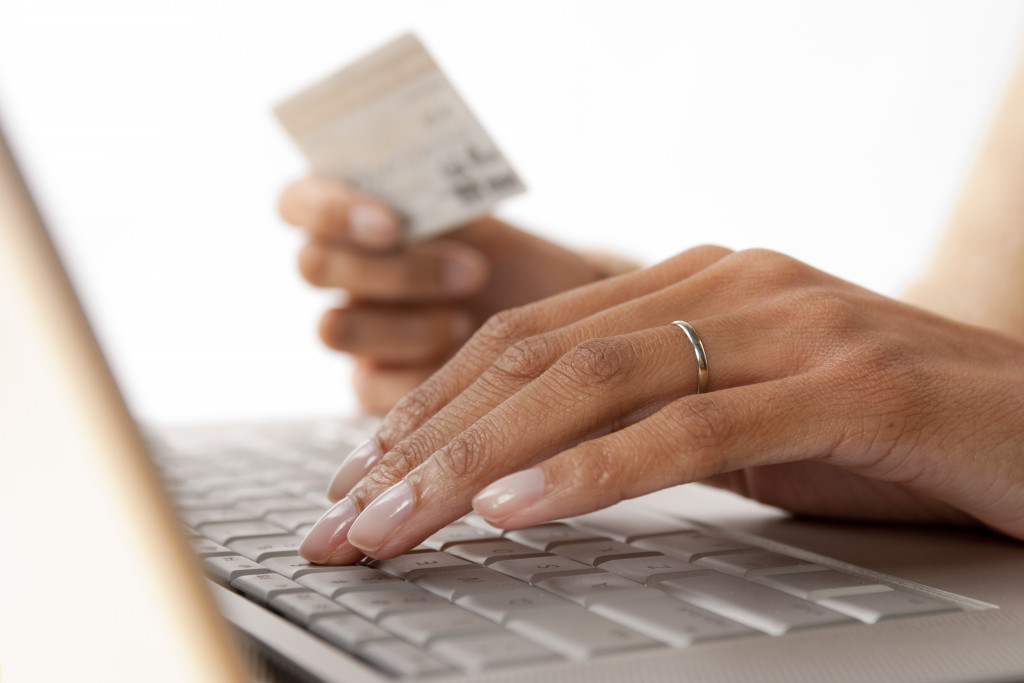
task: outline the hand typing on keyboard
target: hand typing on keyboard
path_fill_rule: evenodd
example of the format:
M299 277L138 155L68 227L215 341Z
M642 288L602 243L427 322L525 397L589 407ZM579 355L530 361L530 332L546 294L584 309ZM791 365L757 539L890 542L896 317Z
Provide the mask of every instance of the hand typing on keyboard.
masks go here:
M346 565L364 555L392 559L473 508L492 525L510 530L592 511L663 487L703 480L800 513L843 517L965 524L979 523L1024 539L1024 431L1024 340L958 323L867 291L776 253L704 247L687 251L652 268L603 281L494 316L446 366L400 402L373 437L345 459L329 490L336 504L308 534L300 552L312 562ZM671 320L687 319L699 334L708 358L709 387L699 395L696 345Z

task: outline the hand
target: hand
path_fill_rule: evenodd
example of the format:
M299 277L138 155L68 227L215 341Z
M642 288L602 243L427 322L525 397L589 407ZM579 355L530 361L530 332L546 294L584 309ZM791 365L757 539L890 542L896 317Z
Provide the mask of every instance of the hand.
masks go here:
M957 323L856 287L777 253L705 247L691 250L650 269L604 281L493 317L442 370L396 405L376 434L343 463L330 488L332 500L345 496L309 534L300 551L312 561L343 565L365 554L381 559L401 554L472 507L494 526L516 528L588 512L671 485L704 480L798 513L864 519L985 525L1024 539L1024 343L1020 339ZM710 391L696 396L696 360L690 341L671 320L687 319L702 337L709 363Z
M309 176L290 185L280 196L280 213L287 222L308 229L310 238L299 254L299 268L304 277L314 286L347 290L348 302L323 314L319 335L330 348L351 353L356 358L355 393L370 413L383 414L403 395L419 384L455 352L488 317L501 310L531 302L598 279L601 275L579 255L489 217L477 220L441 238L409 245L403 244L399 218L390 209L336 182Z

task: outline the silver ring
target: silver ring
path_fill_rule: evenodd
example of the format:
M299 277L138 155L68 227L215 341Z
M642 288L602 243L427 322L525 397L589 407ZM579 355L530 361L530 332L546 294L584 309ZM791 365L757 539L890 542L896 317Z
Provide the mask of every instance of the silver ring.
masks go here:
M706 393L708 389L709 380L707 360L704 348L701 339L692 325L684 321L678 320L671 323L671 324L679 327L685 333L692 345L696 356L698 369L697 378L697 394Z

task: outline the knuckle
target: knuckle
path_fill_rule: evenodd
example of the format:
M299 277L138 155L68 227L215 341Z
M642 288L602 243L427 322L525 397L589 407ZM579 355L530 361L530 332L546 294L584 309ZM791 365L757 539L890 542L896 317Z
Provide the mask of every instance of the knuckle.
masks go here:
M464 432L454 439L444 448L434 453L431 459L431 465L439 470L440 479L454 482L460 482L468 479L473 480L486 469L487 458L482 457L490 440L476 429L471 429Z
M708 244L704 244L693 247L683 254L688 254L699 261L710 263L721 259L733 254L733 250L720 245Z
M415 450L401 446L394 449L369 472L353 494L358 500L368 502L376 495L403 479L406 475L420 463L421 459ZM372 491L374 495L366 495Z
M575 449L579 455L579 461L585 463L585 467L576 467L564 474L570 479L568 483L573 490L615 491L622 481L621 472L621 463L617 453L613 451L603 439L596 439L579 444Z
M812 281L814 270L805 264L789 256L772 250L761 248L752 248L735 253L721 260L725 266L739 271L739 275L761 286L769 285L778 288L785 288Z
M557 364L557 369L575 381L585 385L596 386L614 385L629 375L635 363L637 352L631 341L620 337L587 340L579 344L561 357Z
M531 379L540 375L554 362L557 357L558 351L557 346L549 335L537 335L515 342L500 354L493 364L493 369L502 375L517 379Z
M529 307L518 307L501 311L491 316L475 335L475 342L497 353L502 351L517 342L533 334L535 326L529 313Z
M779 302L789 320L798 320L809 330L825 335L828 340L843 339L847 338L862 327L862 307L852 298L842 291L832 288L813 286L788 291L780 297Z
M391 435L400 436L411 433L414 429L423 424L438 410L443 401L433 381L428 380L402 397L387 416L386 422L381 431L385 436Z
M727 420L721 408L712 402L696 396L691 396L674 404L674 425L678 433L673 436L680 441L680 450L703 464L718 453L728 437Z

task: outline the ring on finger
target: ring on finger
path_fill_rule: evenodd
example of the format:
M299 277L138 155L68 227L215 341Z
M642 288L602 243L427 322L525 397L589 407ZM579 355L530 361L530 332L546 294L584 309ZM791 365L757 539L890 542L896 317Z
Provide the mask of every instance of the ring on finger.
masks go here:
M702 341L700 337L692 325L685 321L677 320L670 323L683 330L693 347L696 357L698 370L697 375L697 394L705 393L708 391L709 379L707 359Z

